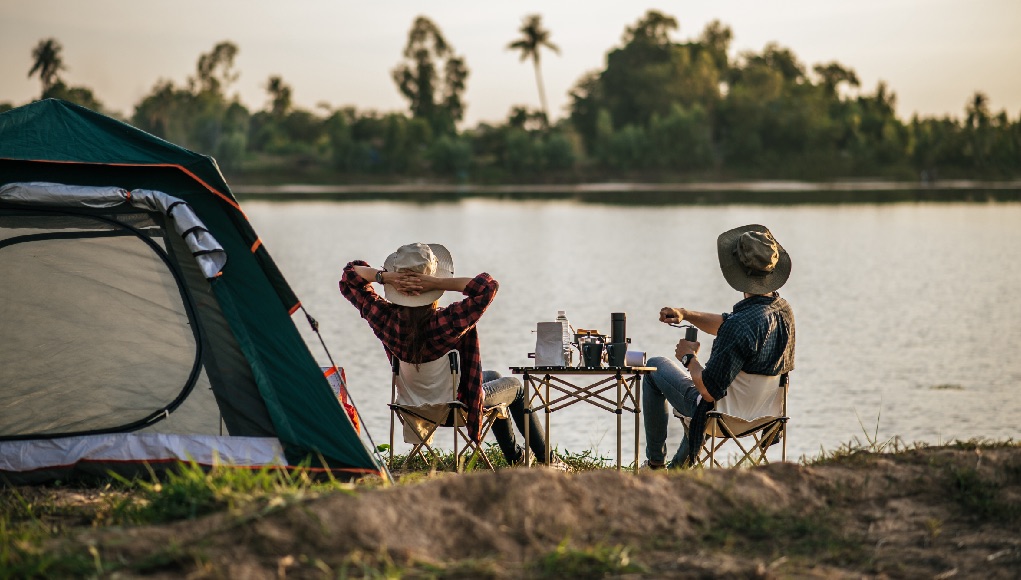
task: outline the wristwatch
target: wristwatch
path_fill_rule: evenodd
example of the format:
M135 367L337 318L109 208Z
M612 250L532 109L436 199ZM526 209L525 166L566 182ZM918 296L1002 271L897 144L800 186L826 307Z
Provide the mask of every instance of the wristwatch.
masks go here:
M377 270L375 276L375 281L380 284L384 284L383 277L384 270Z
M692 359L694 358L694 354L689 353L682 356L680 360L681 364L686 368L688 368Z

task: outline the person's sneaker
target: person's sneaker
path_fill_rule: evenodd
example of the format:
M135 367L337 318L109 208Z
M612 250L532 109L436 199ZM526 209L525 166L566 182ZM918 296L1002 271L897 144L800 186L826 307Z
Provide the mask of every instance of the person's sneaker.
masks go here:
M647 460L640 465L640 470L662 470L666 469L666 463L652 463Z
M528 458L528 464L525 463L525 455L523 452L519 454L518 459L510 463L510 466L513 467L525 466L530 467L535 464L536 458L534 454L530 454Z
M570 471L570 466L559 457L555 455L553 455L549 464L542 462L539 463L540 466L549 468L549 469L566 472Z

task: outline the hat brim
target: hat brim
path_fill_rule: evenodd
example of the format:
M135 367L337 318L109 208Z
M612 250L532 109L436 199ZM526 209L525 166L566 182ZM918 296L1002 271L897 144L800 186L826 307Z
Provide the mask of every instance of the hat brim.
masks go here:
M392 284L384 284L384 296L391 303L403 306L414 307L425 306L433 303L442 296L444 290L431 290L414 296L400 292ZM436 278L452 278L454 273L453 262L450 252L441 244L427 244L437 259L437 270L435 274ZM384 263L384 269L389 272L397 271L394 262L398 253L394 252L388 256Z
M736 290L750 294L768 294L777 290L785 284L789 278L792 267L790 256L777 240L779 259L773 271L768 274L760 276L749 275L738 259L734 251L738 240L743 233L756 231L761 232L770 231L764 226L756 223L736 228L723 233L718 238L717 244L720 267L724 277L730 286Z

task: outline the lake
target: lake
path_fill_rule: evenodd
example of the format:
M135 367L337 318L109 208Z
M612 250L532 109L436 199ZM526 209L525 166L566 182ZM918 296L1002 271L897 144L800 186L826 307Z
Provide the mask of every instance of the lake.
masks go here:
M558 310L565 310L573 326L610 332L610 312L625 312L633 349L669 357L682 331L657 322L660 306L674 306L714 312L728 311L742 297L724 282L718 266L715 244L719 232L751 222L767 225L792 256L793 274L781 293L794 307L797 324L796 369L790 377L788 458L813 457L856 439L936 443L975 438L1016 439L1021 411L1021 270L1013 262L1021 253L1021 204L992 202L799 205L610 205L564 201L507 201L471 199L447 202L243 202L245 212L304 305L319 322L334 359L346 369L350 391L376 444L388 440L389 368L381 345L336 288L344 264L358 258L377 266L400 245L417 241L442 243L451 250L459 277L487 271L502 283L499 294L479 325L484 367L508 374L508 367L530 365L527 353L534 351L536 322L554 320ZM552 415L552 444L574 452L593 450L607 457L615 456L615 417L611 414L581 403ZM300 315L295 316L317 360L328 359ZM625 416L625 464L628 460L634 422ZM671 428L670 449L680 443L680 423ZM701 333L703 361L711 348L709 337Z

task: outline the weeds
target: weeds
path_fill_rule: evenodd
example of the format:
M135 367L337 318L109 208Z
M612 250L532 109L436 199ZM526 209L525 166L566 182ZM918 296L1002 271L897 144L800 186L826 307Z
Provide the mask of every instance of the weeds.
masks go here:
M454 472L456 467L454 452L446 450L439 450L428 460L417 454L413 456L395 454L390 467L403 482L415 481L438 472ZM600 455L597 451L591 450L575 453L555 447L551 452L563 461L572 473L607 468L610 464L612 459ZM510 467L496 443L485 443L483 451L496 470ZM478 458L464 467L465 472L485 471L489 468L484 461ZM388 445L380 445L380 453L388 452Z
M151 473L151 480L129 480L116 474L112 475L123 487L138 492L118 502L114 507L113 519L120 523L140 524L161 523L184 519L193 519L206 514L226 509L232 511L260 501L271 507L281 506L324 491L351 491L353 487L331 478L326 482L315 481L306 467L293 470L269 466L254 470L220 466L207 470L196 463L179 464L178 469L169 471L162 480Z
M976 469L959 467L955 465L948 465L947 470L950 476L949 481L951 496L964 510L984 520L991 520L1009 524L1021 522L1021 503L1004 498L1001 492L1003 483L982 476ZM1006 470L1008 477L1013 470L1016 474L1016 465Z
M628 547L621 546L607 546L599 545L579 550L568 548L566 539L558 545L556 549L536 560L533 565L538 578L598 578L644 572L643 568L631 561Z
M821 447L817 457L810 459L802 456L801 463L807 465L814 465L853 458L860 458L869 454L894 453L903 451L912 446L905 444L901 438L897 436L881 442L878 435L881 415L881 409L877 416L875 428L871 436L856 410L855 414L863 433L864 442L856 436L846 443L831 451L827 451ZM916 447L922 444L915 444Z
M786 512L773 512L750 506L736 506L733 510L720 514L703 528L703 541L724 550L743 549L769 556L793 556L810 557L833 563L858 563L865 557L862 538L850 536L841 529L840 523L824 513L802 515Z
M3 491L0 515L0 579L15 578L38 578L75 577L102 572L101 562L85 549L63 548L54 550L48 544L52 538L67 536L66 532L58 526L47 525L35 513L38 509L47 510L52 506L37 506L26 500L16 489L8 487Z

